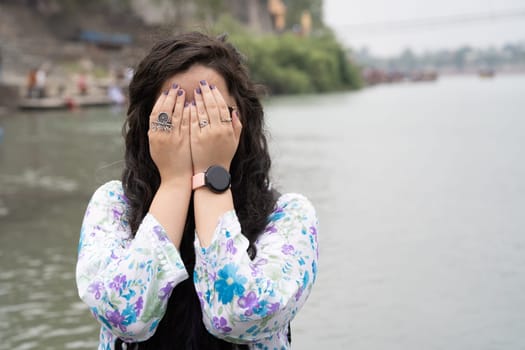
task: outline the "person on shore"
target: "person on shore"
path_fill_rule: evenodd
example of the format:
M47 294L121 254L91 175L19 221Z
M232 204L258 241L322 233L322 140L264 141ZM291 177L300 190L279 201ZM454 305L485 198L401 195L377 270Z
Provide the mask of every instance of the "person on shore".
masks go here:
M129 87L129 105L125 129L125 165L121 181L111 181L97 189L89 202L81 228L76 276L79 294L101 326L99 349L290 349L290 323L307 299L316 280L318 256L318 223L314 207L305 196L292 193L280 194L271 188L269 174L271 164L264 128L264 113L253 82L249 79L242 55L222 36L215 38L199 33L186 33L158 42L138 66Z
M35 81L36 97L41 98L45 98L46 96L47 73L47 72L44 66L42 66L36 70L35 77Z
M34 68L28 72L27 79L27 97L29 98L33 98L37 97L36 84L36 76L37 70L38 69Z

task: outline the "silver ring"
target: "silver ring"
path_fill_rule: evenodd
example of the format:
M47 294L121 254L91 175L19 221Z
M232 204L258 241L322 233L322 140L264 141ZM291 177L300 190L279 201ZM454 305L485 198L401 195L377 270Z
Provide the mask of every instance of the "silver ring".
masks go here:
M227 119L222 120L224 119L221 119L221 122L224 123L230 123L232 122L232 118L231 117Z
M209 124L208 120L202 120L200 121L199 122L199 127L202 128L209 125Z
M151 124L151 129L155 131L168 131L168 132L172 130L172 123L170 122L170 118L168 114L164 112L160 112L157 118L157 121L153 121Z
M159 113L157 119L159 123L168 123L170 119L168 114L164 112L160 112L162 113Z

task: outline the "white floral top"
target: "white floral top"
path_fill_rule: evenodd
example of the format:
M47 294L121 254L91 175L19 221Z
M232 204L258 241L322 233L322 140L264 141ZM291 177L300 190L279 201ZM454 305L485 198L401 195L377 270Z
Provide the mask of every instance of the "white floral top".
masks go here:
M256 241L257 256L252 261L246 252L249 242L243 234L235 211L226 212L218 222L211 245L207 248L201 248L197 236L195 240L196 262L193 279L201 304L204 324L210 333L233 343L249 343L251 349L290 349L286 328L306 300L316 279L318 252L316 215L312 205L304 196L297 194L285 194L280 197L265 230ZM153 335L166 310L167 302L174 287L188 277L181 256L158 221L150 213L144 218L134 238L132 238L127 217L129 208L120 181L111 181L100 187L93 196L88 206L81 229L76 276L79 294L101 325L99 350L113 349L117 337L127 341L144 341Z

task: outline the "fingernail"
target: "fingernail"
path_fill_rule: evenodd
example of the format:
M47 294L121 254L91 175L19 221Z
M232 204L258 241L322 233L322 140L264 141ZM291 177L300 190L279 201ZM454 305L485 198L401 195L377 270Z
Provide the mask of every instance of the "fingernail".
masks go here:
M200 95L202 92L200 88L199 87L196 89L196 93Z
M204 86L206 85L206 81L205 80L201 80L200 83L203 87Z
M188 107L190 104L190 103L186 101L184 105L184 107Z
M177 83L173 83L172 87L173 89L177 89L178 88L178 84Z
M191 103L193 106L196 106L196 103L194 99Z
M170 90L166 90L162 93L164 93L164 95L168 95L169 91Z
M212 84L210 84L210 89L212 89L212 90L216 88L216 86Z
M185 91L181 89L177 91L177 95L180 96L182 96L184 92Z

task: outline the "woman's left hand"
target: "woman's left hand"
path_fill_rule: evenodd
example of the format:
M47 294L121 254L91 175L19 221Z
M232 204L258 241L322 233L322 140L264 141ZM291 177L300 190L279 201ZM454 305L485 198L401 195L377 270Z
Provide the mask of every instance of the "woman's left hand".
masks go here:
M223 167L229 171L229 168L238 146L242 127L236 109L230 114L227 104L216 86L211 86L203 80L199 87L194 92L194 102L190 107L191 129L191 151L194 174L205 172L211 165L218 165Z

